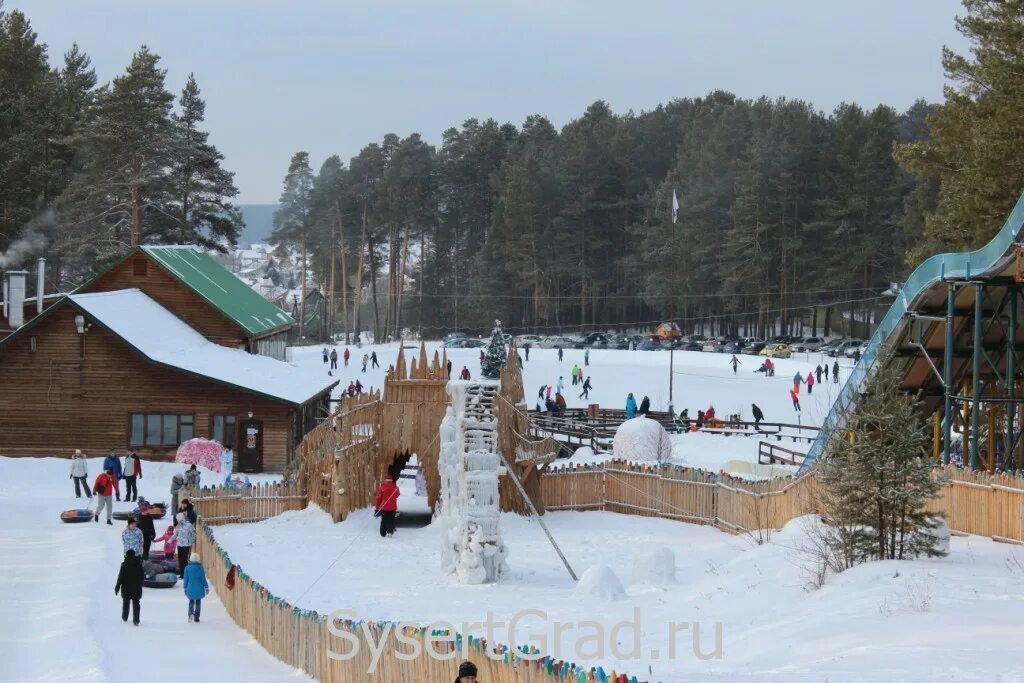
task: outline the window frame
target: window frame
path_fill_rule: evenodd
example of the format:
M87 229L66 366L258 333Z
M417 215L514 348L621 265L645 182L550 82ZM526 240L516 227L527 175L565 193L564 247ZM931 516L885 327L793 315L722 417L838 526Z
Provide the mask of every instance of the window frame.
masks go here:
M152 409L147 411L127 412L127 429L126 439L128 448L157 450L164 449L176 449L182 442L182 426L191 427L191 439L196 435L196 414ZM177 442L172 444L164 442L165 431L164 422L167 417L174 417L174 437ZM159 418L157 429L159 433L158 443L154 443L149 440L149 427L151 418ZM134 440L133 422L136 417L141 418L140 437L139 441Z
M210 413L208 425L208 438L216 441L226 448L236 449L238 441L239 427L241 420L238 415L230 413ZM230 446L224 442L223 438L225 430L227 418L231 418L234 422L232 433L233 442ZM221 426L221 433L215 433L215 418L223 418L224 420Z

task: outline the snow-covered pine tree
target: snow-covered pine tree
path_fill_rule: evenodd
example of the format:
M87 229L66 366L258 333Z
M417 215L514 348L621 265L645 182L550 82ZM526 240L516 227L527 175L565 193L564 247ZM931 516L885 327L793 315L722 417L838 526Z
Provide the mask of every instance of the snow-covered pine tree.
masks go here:
M507 355L507 349L501 327L501 320L495 320L492 334L483 363L482 372L483 377L490 379L499 379L501 369L505 366Z
M870 381L867 392L858 399L857 408L843 432L835 434L817 472L821 483L824 520L833 533L832 550L844 567L872 560L941 556L936 537L929 532L938 525L934 514L925 512L925 504L939 492L941 482L932 477L932 463L921 455L929 439L921 415L920 399L901 390L902 375L889 359L879 359L880 369Z

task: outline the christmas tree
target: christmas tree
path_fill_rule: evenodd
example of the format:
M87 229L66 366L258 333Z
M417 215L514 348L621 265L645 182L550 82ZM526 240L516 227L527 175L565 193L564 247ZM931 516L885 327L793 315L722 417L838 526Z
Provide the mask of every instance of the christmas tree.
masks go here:
M495 324L483 363L482 370L483 377L490 379L498 379L501 371L505 364L507 355L507 350L503 333L502 333L500 320L495 320Z

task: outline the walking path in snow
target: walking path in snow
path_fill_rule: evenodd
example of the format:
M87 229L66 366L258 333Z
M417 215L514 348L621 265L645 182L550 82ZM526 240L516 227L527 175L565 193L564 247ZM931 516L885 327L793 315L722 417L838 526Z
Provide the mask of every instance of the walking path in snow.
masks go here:
M309 681L313 680L272 657L232 621L213 592L203 602L202 623L187 622L187 602L180 584L170 589L143 589L140 627L120 621L121 600L113 591L122 554L121 535L125 522L65 524L57 518L64 509L84 507L86 500L74 498L68 460L0 458L0 575L0 602L3 618L0 627L0 681L55 681L137 683L141 680L170 680L185 676L197 680ZM183 466L145 462L139 491L151 501L169 501L169 479ZM101 459L89 459L90 484L99 472ZM115 502L115 510L130 510L135 504ZM169 520L156 520L157 533L162 533Z

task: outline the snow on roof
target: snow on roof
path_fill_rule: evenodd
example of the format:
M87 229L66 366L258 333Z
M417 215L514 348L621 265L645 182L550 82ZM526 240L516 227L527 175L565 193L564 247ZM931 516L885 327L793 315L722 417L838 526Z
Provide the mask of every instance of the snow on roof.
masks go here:
M123 339L152 361L233 385L242 389L299 405L327 390L338 382L330 378L312 377L291 364L237 349L232 349L212 343L187 324L138 289L126 289L116 291L71 295L70 299L101 324Z

